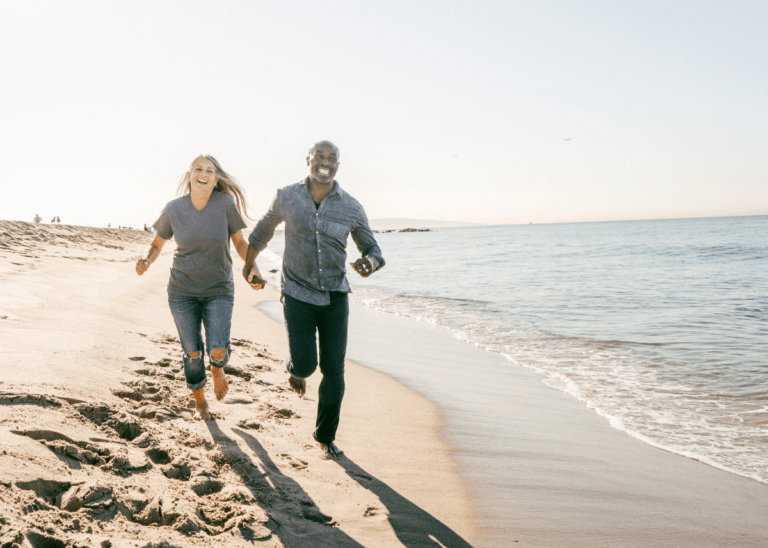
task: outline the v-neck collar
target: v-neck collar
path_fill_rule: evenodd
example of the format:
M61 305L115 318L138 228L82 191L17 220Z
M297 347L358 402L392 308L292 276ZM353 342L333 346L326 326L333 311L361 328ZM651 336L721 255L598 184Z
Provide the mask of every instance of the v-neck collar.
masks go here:
M189 197L189 203L193 210L194 210L199 213L202 213L208 206L213 198L213 194L217 191L214 190L206 203L203 207L202 209L197 209L194 204L192 200L192 194L191 192L186 195Z

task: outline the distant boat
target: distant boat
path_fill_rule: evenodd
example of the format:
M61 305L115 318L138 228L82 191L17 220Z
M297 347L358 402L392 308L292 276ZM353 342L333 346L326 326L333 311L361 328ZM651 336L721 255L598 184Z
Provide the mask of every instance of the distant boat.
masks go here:
M571 138L565 138L562 140L567 141L569 141L573 139Z

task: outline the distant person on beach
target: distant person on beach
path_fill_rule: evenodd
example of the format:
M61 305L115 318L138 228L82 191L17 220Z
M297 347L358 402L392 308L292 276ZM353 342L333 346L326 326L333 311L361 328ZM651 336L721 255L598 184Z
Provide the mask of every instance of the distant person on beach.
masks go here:
M34 223L40 223L42 222L42 218L38 215L40 214L36 214L33 220Z
M49 222L52 224L56 222L56 217L53 217L51 221Z
M59 224L60 224L60 219L57 215L56 219L56 223Z
M229 245L231 240L241 258L246 259L247 244L240 231L246 227L247 205L243 190L238 181L224 170L212 156L202 155L195 159L180 181L177 192L180 197L168 203L155 223L156 236L144 255L136 262L136 272L141 276L157 258L166 242L175 236L176 246L168 286L169 305L176 324L183 352L184 371L187 384L192 391L196 405L195 419L211 420L204 390L207 381L204 358L207 348L216 399L221 401L229 391L224 371L231 355L230 332L234 298L234 282ZM205 342L202 336L202 326L205 326Z
M291 388L300 396L305 396L306 380L318 367L316 335L319 335L319 366L323 377L319 389L318 407L314 437L327 458L335 458L344 454L334 443L345 389L344 372L349 308L347 294L351 292L345 270L347 238L351 235L363 258L349 264L364 278L384 266L385 261L370 228L363 207L334 180L339 164L340 150L330 141L320 141L311 147L306 161L309 168L309 176L301 182L279 189L269 210L258 223L250 236L243 274L255 290L263 288L263 281L255 262L256 256L265 249L279 223L285 222L285 244L281 283L283 308L288 338L290 355L286 363Z

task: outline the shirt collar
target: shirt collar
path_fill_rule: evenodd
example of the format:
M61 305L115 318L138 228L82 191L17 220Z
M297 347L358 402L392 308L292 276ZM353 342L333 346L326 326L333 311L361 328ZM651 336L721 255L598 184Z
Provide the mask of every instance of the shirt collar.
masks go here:
M325 197L327 198L333 195L337 195L341 196L341 189L339 183L334 178L334 187L332 191ZM308 176L304 179L303 184L309 194L309 185L310 177Z

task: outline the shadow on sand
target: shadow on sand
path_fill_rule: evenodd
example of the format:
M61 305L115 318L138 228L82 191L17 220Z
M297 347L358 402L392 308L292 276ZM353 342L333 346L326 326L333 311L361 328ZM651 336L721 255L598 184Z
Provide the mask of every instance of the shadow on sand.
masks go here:
M232 432L241 436L260 461L256 462L219 428L215 421L205 421L214 442L218 445L231 468L240 475L245 485L268 513L270 520L266 525L272 532L286 547L293 548L317 547L322 548L363 548L363 546L335 526L332 518L321 513L314 502L297 482L281 473L266 451L254 437L242 430L233 427Z
M407 548L428 547L465 548L473 548L470 544L451 529L427 512L405 498L381 481L366 472L348 458L344 457L336 461L346 472L351 478L378 497L381 503L387 508L389 521L400 542Z
M205 422L213 439L221 449L233 470L237 472L256 499L269 510L270 522L267 526L288 548L324 547L333 548L364 548L361 544L334 525L332 518L321 513L311 498L295 480L281 473L265 449L252 434L234 427L231 432L241 437L261 462L256 462L219 428L214 420ZM347 458L343 457L336 461L351 478L378 497L387 510L389 522L402 545L407 548L473 548L468 542L427 512L403 497L384 483L367 473Z

